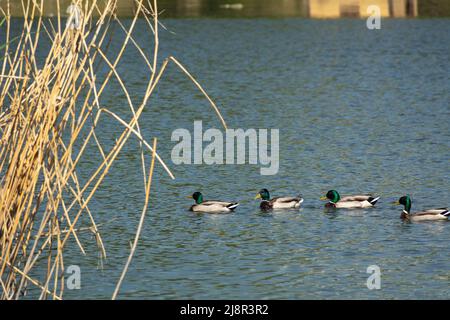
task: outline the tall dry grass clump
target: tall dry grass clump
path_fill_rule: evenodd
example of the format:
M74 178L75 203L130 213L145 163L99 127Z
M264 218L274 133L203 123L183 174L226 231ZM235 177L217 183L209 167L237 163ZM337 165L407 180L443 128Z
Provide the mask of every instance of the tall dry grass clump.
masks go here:
M8 5L3 13L1 30L6 40L1 44L0 105L0 289L2 299L19 299L32 287L38 298L62 299L64 290L64 253L69 239L74 239L83 254L84 248L77 234L83 229L76 226L82 216L90 220L89 231L93 233L101 254L106 255L100 232L95 222L95 212L91 212L89 205L111 167L131 136L139 140L145 201L130 254L112 297L117 295L135 250L149 202L151 181L155 162L160 164L169 175L174 178L169 169L156 152L156 139L150 145L141 134L139 120L169 62L173 62L188 76L208 100L225 127L225 123L216 106L199 84L175 58L169 57L159 64L158 57L158 32L160 25L156 0L135 0L136 13L126 28L115 14L116 0L74 0L66 19L60 16L67 8L59 8L57 19L49 20L43 17L43 0L22 0L24 17L22 32L16 37L11 36L11 24L19 22L11 20ZM117 67L122 60L126 46L134 46L150 76L140 96L131 98L125 79L119 73ZM120 117L99 101L112 79L119 83L128 103L129 117ZM101 117L112 117L123 128L114 146L106 148L101 144L96 134L101 128ZM84 158L90 157L88 144L95 144L102 160L96 166L93 173L85 183L81 183L77 173L77 166ZM138 18L145 20L148 33L153 39L148 46L139 46L133 35ZM110 27L114 22L124 33L120 49L112 54L107 52L111 38ZM43 38L48 38L50 42L48 53L44 57L36 55ZM99 65L108 70L101 78L95 74ZM38 264L46 270L34 270Z

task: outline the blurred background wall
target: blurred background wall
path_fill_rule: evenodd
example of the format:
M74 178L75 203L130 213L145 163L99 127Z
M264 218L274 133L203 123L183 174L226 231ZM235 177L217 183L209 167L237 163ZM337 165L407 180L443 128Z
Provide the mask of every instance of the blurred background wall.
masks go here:
M367 17L367 6L372 5L380 6L382 17L413 17L420 16L425 17L450 16L450 0L158 0L159 11L164 10L163 17L200 17L204 16L213 17L301 17L324 18L355 17ZM136 7L135 0L118 0L118 14L123 17L132 15ZM55 16L57 12L57 0L44 0L44 14L48 16ZM14 16L22 16L21 0L9 0L10 13ZM72 0L59 0L62 15ZM0 0L0 7L6 11L8 0ZM105 0L99 0L100 7Z

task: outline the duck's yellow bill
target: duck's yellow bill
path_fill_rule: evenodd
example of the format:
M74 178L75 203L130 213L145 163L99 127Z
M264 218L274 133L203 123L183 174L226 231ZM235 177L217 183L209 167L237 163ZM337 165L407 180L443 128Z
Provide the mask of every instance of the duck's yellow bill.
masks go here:
M254 199L260 199L261 197L262 196L258 193L255 197Z
M320 196L320 200L323 200L321 201L326 200L329 199L325 196L322 196L321 198Z
M392 204L396 205L400 205L399 201L396 201L392 202Z
M192 199L192 196L188 196L185 198Z

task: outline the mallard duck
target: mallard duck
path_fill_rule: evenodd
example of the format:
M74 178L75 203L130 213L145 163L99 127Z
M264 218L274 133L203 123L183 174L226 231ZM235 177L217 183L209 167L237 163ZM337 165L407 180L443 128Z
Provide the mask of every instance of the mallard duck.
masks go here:
M408 196L403 196L396 202L393 204L399 205L403 205L404 209L401 215L401 219L405 219L413 221L439 220L447 220L450 215L450 211L446 208L430 209L414 213L410 213L412 202L411 198Z
M233 202L235 203L213 200L203 200L203 195L199 192L195 192L191 197L195 200L195 204L190 207L190 211L198 212L215 213L224 213L233 211L240 203Z
M270 200L270 192L266 189L261 189L257 195L256 195L255 199L262 199L260 206L261 209L265 211L273 209L299 208L304 200L301 196L295 197L277 197Z
M320 200L330 200L325 206L335 208L366 208L373 207L379 199L381 197L373 197L370 195L353 195L345 196L341 198L339 194L336 190L331 190L327 192L326 196L321 197Z

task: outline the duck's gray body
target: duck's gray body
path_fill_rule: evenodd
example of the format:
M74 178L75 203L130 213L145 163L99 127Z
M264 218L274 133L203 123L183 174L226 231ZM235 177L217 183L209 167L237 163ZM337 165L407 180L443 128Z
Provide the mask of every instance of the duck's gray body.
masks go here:
M221 201L211 200L207 200L199 204L195 204L191 206L190 210L195 212L216 213L227 213L232 211L240 204L238 203L234 203Z
M409 213L405 210L402 211L401 218L406 220L415 221L424 221L443 220L447 220L450 215L450 211L446 208L441 208L437 209L430 209L418 212L413 213Z
M349 195L347 196L343 196L335 205L336 208L345 208L349 209L354 208L369 208L374 206L379 199L380 197L375 198L369 195Z
M278 197L274 198L269 201L269 205L274 209L279 209L296 208L300 208L301 204L303 203L304 199L300 197Z

